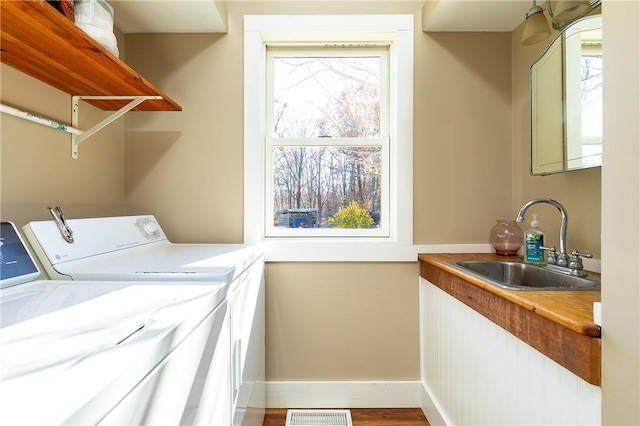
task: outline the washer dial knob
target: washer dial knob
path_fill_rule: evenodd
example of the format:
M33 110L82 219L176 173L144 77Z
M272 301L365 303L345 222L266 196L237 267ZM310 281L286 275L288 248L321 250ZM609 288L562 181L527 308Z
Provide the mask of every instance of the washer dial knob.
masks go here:
M147 238L152 238L159 237L160 233L159 227L156 222L147 218L142 219L137 219L137 225L143 235Z
M145 222L143 225L143 229L147 234L151 236L155 235L158 231L158 228L155 222L148 221L150 222Z

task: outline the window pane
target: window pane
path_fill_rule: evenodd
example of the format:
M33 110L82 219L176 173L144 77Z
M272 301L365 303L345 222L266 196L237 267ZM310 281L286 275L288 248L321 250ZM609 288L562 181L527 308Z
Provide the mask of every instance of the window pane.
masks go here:
M583 55L581 58L581 68L582 74L581 78L582 96L582 125L583 137L598 138L600 142L602 137L603 115L603 97L603 65L602 56L591 56Z
M380 73L381 61L379 57L300 57L274 56L273 63L274 94L273 117L273 136L286 138L308 137L378 137L380 133Z
M602 162L603 109L603 66L602 55L584 55L581 58L582 84L582 166L587 167L600 166Z
M298 146L275 146L273 150L273 175L274 227L301 228L376 228L380 226L381 194L381 147L359 146L326 146L322 147Z

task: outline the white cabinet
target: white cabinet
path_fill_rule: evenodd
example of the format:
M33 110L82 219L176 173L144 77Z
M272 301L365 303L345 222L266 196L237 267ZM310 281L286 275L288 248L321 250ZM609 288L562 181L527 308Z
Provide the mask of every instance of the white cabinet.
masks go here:
M420 317L422 408L431 424L555 424L600 424L600 388L588 383L425 279L420 277Z
M233 425L262 426L265 410L265 311L264 288L264 256L260 255L258 259L238 275L230 285L227 297L228 312L225 318L225 329L227 333L221 337L216 347L209 347L204 351L197 378L207 378L193 388L188 405L191 409L182 419L180 424L214 425L218 426ZM217 350L224 347L224 351Z
M232 425L262 425L265 411L265 321L264 258L262 257L237 279L231 285L228 295L231 318L231 373Z

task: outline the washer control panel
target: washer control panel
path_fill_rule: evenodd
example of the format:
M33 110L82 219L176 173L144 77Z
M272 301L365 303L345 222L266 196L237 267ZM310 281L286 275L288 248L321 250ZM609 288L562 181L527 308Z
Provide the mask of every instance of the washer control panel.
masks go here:
M154 216L150 215L142 216L133 216L75 219L68 219L67 222L74 232L74 243L68 243L62 238L54 221L32 222L24 226L25 235L34 248L39 247L46 255L50 262L54 264L117 251L168 240Z

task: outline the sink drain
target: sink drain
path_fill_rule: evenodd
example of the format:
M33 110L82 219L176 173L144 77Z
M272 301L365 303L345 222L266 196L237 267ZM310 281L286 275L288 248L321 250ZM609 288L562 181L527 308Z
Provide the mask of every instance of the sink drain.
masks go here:
M349 410L297 410L289 409L287 413L285 426L352 426L351 414Z

